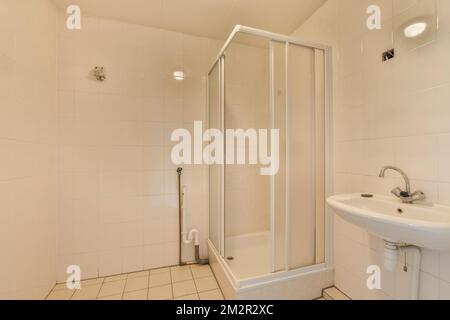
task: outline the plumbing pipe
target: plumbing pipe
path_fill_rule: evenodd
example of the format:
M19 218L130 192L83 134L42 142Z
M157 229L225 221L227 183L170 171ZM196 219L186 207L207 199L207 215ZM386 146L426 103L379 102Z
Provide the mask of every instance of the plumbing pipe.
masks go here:
M195 263L197 264L204 265L209 263L209 259L200 259L200 251L199 232L197 229L193 229L187 232L186 227L187 223L186 222L186 208L185 204L186 200L186 194L187 186L181 186L181 178L183 170L182 168L177 168L178 178L179 200L179 265L187 265L182 260L182 245L183 243L187 245L194 243L195 249Z
M182 188L182 192L181 197L182 201L181 201L182 219L182 229L183 239L185 239L186 233L186 220L187 222L186 213L186 205L185 207L186 199L186 195L187 187L184 185Z
M413 246L385 241L384 260L385 268L390 271L395 271L398 265L399 251L405 254L409 253L413 254L414 258L412 264L413 271L411 281L411 300L419 300L420 280L421 252L420 248ZM403 271L408 272L407 265Z
M413 264L412 262L413 270L411 282L411 299L414 300L419 300L420 286L420 276L421 256L421 252L420 248L413 246L404 246L399 248L402 252L406 254L409 253L413 254Z
M183 243L187 245L192 244L194 241L194 246L199 246L199 231L195 229L193 229L187 234L188 233L183 233Z
M201 259L200 256L200 247L201 246L197 245L195 247L195 255L196 263L200 265L204 265L209 264L209 260L207 259Z
M183 243L187 245L194 243L195 246L199 246L199 232L197 229L193 229L188 232L187 233L186 224L187 226L186 219L186 205L185 207L186 199L186 193L187 187L183 185L182 192L182 217L183 215L182 224L182 235Z
M396 268L398 264L398 256L399 248L398 244L385 241L384 254L384 262L385 268L389 271L395 271Z
M183 172L183 168L178 168L177 171L178 176L178 180L179 204L179 266L184 265L183 261L182 260L182 221L183 217L182 208L182 196L181 177Z

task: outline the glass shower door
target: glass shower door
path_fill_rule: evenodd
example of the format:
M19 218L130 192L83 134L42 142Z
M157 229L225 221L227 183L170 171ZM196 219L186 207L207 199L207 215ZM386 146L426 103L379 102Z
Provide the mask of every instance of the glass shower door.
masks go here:
M264 38L251 37L239 35L226 51L225 60L225 129L240 130L246 134L245 146L238 146L238 137L227 134L226 143L228 148L226 152L227 159L233 152L235 164L226 164L225 169L225 257L233 272L239 278L247 278L269 273L271 269L270 212L270 177L260 174L260 164L250 164L251 152L259 150L258 139L251 149L250 146L261 129L270 129L269 89L270 85L269 68L269 40ZM240 151L245 157L245 164L238 164L237 155ZM232 141L234 148L229 148Z
M325 206L326 188L325 184L326 152L326 63L327 55L324 48L299 44L294 40L268 33L253 30L236 34L209 75L209 127L221 129L225 137L224 156L226 160L226 165L213 165L210 169L210 240L238 279L248 279L271 273L318 265L325 262ZM260 169L267 166L261 165L259 156L260 147L259 134L262 129L267 130L269 138L271 129L279 130L279 171L273 176L262 175ZM249 161L254 155L255 148L257 161L253 164ZM237 160L238 154L244 155L242 163ZM256 137L256 145L250 148ZM268 151L272 147L268 141Z
M323 263L325 259L325 102L325 64L323 51L290 43L273 42L274 85L274 113L275 125L280 131L280 170L274 181L274 199L275 205L274 238L275 242L274 259L274 271L291 270Z
M221 228L222 204L222 166L218 164L214 164L209 167L209 210L210 214L209 223L209 236L210 240L216 249L220 252L222 243L221 239L222 235ZM221 128L221 101L220 64L220 60L211 71L208 77L208 97L209 101L208 124L208 128Z

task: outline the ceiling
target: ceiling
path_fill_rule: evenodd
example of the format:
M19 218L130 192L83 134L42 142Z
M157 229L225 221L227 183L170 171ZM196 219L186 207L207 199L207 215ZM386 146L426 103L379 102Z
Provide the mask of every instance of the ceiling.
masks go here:
M65 10L70 4L76 4L80 6L83 13L105 18L110 18L132 23L154 27L222 40L226 39L235 25L239 24L289 35L313 14L326 0L53 0L58 7Z

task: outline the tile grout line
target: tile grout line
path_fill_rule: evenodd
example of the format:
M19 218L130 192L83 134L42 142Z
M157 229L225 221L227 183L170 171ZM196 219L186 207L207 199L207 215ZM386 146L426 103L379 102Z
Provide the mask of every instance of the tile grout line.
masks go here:
M196 293L197 296L200 301L200 298L198 288L193 274L191 266L190 265L189 270L190 271L194 284L195 287L197 292Z
M213 272L213 276L216 281L218 287L218 291L219 290L221 294L223 299L225 300L225 296L222 290L216 277L214 273Z
M105 284L105 279L107 278L103 278L103 280L101 284L100 288L97 294L96 300L100 299L99 298L99 296Z
M146 294L146 301L150 300L149 299L150 284L151 278L151 270L149 270L148 277L147 289Z
M107 283L116 283L124 281L125 282L124 287L120 295L122 300L123 300L126 293L132 293L144 290L145 289L126 291L127 280L144 278L148 275L147 288L147 301L149 298L149 290L155 288L161 288L169 285L169 283L165 284L160 284L152 288L151 285L151 271L158 270L162 270L166 268L159 268L155 269L151 269L138 272L125 273L104 277L97 283L82 286L85 287L90 287L100 285L99 290L96 295L95 299L98 300L102 298L106 298L116 296L115 294L100 297L101 292ZM214 274L210 275L203 275L196 277L193 271L194 267L199 265L188 265L186 270L189 270L190 279L182 281L174 282L173 273L181 269L172 270L172 268L176 268L177 266L168 267L167 266L167 271L163 271L154 275L164 274L168 273L170 278L170 284L172 291L171 298L175 300L174 288L174 284L189 281L193 281L196 292L191 294L191 295L195 294L200 300L200 293L207 292L219 291L224 298L223 293L219 286L215 289L208 290L200 292L196 280L209 278L213 278L218 286L217 280ZM65 289L55 290L55 287L59 284L55 284L54 288L49 293L45 299L47 300L49 296L53 293L64 290ZM109 278L118 276L125 276L125 279L118 279L110 281L106 281ZM77 290L72 290L71 294L68 300L73 300L75 294ZM142 275L131 278L129 276L135 273L142 273ZM99 278L90 278L82 281L95 280ZM182 298L190 295L176 297L178 298ZM210 265L208 270L211 270Z
M141 289L126 291L126 283L125 285L124 292L123 296L124 295L127 293L131 293L144 290L144 289L141 288ZM145 278L147 276L141 276L137 277L130 278L134 280L135 279ZM150 275L148 275L149 280L148 281L150 280ZM148 291L149 287L146 287L147 291ZM129 280L127 276L127 281ZM148 284L150 282L147 282L147 286ZM129 274L126 275L128 276ZM130 274L132 274L131 272ZM148 293L147 294L148 296Z
M173 279L172 278L172 270L170 267L169 272L171 283L171 292L172 300L176 299L174 297Z

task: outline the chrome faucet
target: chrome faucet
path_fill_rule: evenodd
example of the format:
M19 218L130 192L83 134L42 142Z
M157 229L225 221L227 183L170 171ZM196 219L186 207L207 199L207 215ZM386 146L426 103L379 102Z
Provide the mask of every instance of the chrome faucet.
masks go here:
M426 200L426 195L422 191L418 191L411 193L411 186L410 181L406 173L402 170L397 167L391 166L384 166L379 175L380 178L384 178L386 170L392 170L398 172L403 178L405 182L406 187L405 191L398 187L391 191L394 195L400 199L403 203L407 203L411 204L417 201Z

